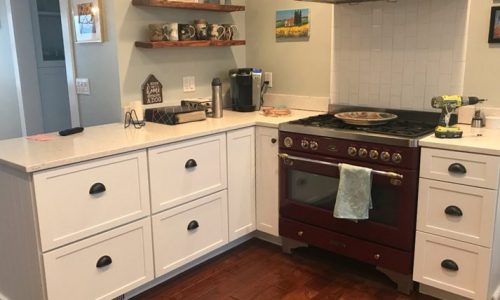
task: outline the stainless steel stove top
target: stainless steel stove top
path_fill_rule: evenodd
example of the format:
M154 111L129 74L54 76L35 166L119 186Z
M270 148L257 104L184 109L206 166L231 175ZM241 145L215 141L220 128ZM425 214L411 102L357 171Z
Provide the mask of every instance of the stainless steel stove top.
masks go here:
M439 113L429 112L397 110L392 110L376 108L330 105L330 112L327 114L298 120L279 125L279 131L284 131L312 135L350 140L385 144L389 145L411 147L417 147L419 139L429 134L433 133L439 117ZM349 125L334 117L335 113L347 111L372 111L389 112L398 115L397 119L382 125L369 126Z

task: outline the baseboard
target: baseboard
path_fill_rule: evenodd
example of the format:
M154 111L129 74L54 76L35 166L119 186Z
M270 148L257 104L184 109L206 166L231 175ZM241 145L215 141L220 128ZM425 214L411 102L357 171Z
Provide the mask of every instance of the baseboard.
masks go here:
M282 238L278 236L278 237L275 236L264 232L258 231L255 233L255 237L259 239L276 245L281 246L282 246Z
M257 232L256 231L244 236L221 247L175 270L141 286L125 294L123 299L126 300L130 299L154 287L199 265L247 241L257 236ZM4 299L0 297L0 300Z

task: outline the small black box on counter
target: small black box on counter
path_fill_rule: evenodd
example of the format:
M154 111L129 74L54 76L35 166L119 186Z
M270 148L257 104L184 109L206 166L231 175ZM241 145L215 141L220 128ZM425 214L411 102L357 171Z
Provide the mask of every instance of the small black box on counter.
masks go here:
M204 109L195 108L184 106L169 106L167 107L153 108L145 110L145 120L149 122L161 123L162 124L173 125L197 121L206 120L206 113Z

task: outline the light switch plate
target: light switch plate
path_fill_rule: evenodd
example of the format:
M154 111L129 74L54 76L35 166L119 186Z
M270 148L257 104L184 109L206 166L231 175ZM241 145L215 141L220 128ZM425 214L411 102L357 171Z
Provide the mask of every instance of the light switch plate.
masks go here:
M195 81L195 77L193 76L185 76L187 77L183 77L183 91L186 92L192 92L196 91Z
M87 78L76 78L76 90L77 94L84 95L90 95L90 90L89 79Z

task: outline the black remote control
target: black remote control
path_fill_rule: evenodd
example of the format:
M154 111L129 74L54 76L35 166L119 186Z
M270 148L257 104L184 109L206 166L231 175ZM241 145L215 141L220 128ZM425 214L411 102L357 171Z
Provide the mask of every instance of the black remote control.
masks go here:
M61 136L65 136L82 132L85 129L82 127L76 127L72 128L66 129L59 131L59 135Z

